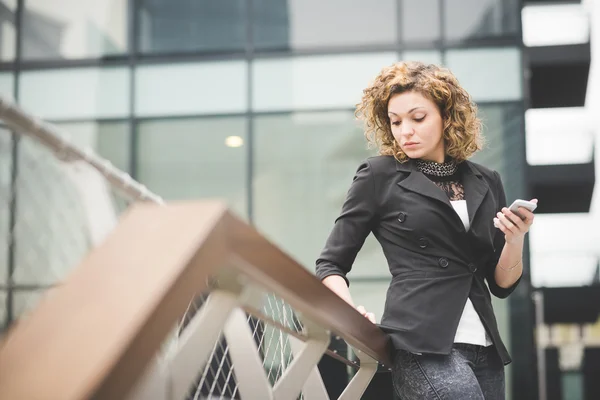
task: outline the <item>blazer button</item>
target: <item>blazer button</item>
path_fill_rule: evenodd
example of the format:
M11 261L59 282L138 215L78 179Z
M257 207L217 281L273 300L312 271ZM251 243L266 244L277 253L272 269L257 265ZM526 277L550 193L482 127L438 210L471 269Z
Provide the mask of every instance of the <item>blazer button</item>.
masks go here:
M402 212L399 213L397 218L399 222L403 223L406 219L406 213Z
M468 265L469 269L472 273L475 273L477 271L477 267L473 264L472 263Z
M418 240L419 247L424 249L425 248L428 246L429 242L426 238L422 237Z
M449 264L448 260L446 258L442 257L443 258L440 258L438 262L439 262L440 267L445 268L447 268Z

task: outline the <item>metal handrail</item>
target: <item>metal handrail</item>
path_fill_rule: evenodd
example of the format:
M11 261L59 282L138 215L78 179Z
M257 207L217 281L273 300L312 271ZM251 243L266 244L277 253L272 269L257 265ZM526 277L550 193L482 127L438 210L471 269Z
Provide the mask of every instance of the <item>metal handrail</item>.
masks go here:
M54 125L41 120L26 112L17 105L0 96L0 118L15 132L21 135L30 137L43 144L54 153L57 158L67 162L84 161L90 165L106 178L109 183L127 199L135 201L139 200L163 204L164 200L159 196L151 191L144 185L136 181L128 174L113 166L111 162L97 155L89 148L82 149L70 142L66 133Z

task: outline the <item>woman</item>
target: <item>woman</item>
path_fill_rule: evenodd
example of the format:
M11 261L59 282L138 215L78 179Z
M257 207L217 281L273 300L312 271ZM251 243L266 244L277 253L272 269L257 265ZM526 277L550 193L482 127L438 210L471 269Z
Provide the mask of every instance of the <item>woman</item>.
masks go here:
M481 149L480 123L475 105L450 71L436 66L413 62L402 62L383 69L367 89L357 109L357 116L365 121L367 139L378 145L381 155L368 159L359 166L342 209L317 263L316 273L326 286L353 306L346 277L367 235L372 232L382 246L392 276L380 327L389 334L395 350L392 376L395 390L402 399L505 399L504 367L511 359L500 337L492 307L490 293L504 299L515 289L521 277L524 239L535 217L527 209L519 208L523 220L507 209L502 181L498 173L466 159ZM359 306L357 310L374 322L374 316Z

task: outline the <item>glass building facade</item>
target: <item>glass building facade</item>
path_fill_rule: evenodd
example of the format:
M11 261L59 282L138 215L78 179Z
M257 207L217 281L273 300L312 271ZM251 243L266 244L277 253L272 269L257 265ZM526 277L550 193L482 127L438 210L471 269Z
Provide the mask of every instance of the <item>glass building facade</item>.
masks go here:
M326 1L306 0L2 0L0 4L0 92L30 112L67 130L167 200L225 198L234 210L311 271L335 219L358 164L375 151L368 148L352 112L366 85L383 67L400 60L416 60L446 65L454 72L480 107L488 146L473 159L502 173L508 199L527 198L525 175L524 95L520 0L330 0ZM528 277L510 299L495 302L499 323L515 359L509 385L529 399L527 385L533 385L531 345ZM10 246L10 224L18 224L19 212L2 205L0 235L8 239L0 243L1 270L0 313L6 319L18 317L18 299L38 294L40 272L19 258L18 246ZM380 317L390 276L377 242L370 236L350 273L352 295ZM11 191L11 167L18 166L20 148L4 133L0 136L1 190ZM28 200L14 192L17 204Z

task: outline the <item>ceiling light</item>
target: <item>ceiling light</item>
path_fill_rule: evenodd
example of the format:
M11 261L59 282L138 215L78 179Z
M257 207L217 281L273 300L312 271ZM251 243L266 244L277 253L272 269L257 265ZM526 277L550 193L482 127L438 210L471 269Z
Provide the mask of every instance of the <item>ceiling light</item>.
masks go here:
M228 136L225 140L225 145L229 147L234 147L232 148L241 147L243 144L243 139L239 136Z

